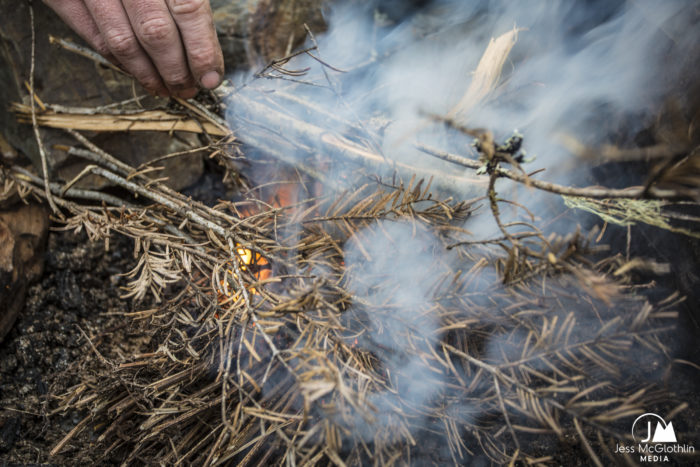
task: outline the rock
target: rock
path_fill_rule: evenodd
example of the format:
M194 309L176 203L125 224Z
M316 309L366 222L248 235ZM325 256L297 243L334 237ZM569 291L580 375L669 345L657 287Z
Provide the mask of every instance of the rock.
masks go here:
M90 138L98 147L109 148L109 152L115 155L120 155L120 159L133 167L139 167L144 162L144 156L149 154L148 161L154 155L162 155L188 151L201 146L197 135L186 133L182 133L175 137L164 138L163 133L155 132L135 132L130 134L124 133L111 133L99 134ZM168 178L165 182L169 187L179 191L196 183L200 178L204 170L204 163L201 154L190 154L157 162L153 165L163 169L149 172L150 177L159 179ZM85 166L85 162L81 160L69 160L57 170L58 177L63 180L71 180L81 172ZM108 182L100 177L92 175L80 180L76 188L99 189L108 186Z
M0 134L0 158L10 162L14 162L17 159L18 155L14 148L9 144L1 132Z
M306 38L305 22L315 35L326 30L322 8L324 0L211 0L217 31L227 65L229 69L243 66L257 68L273 59L283 57L287 54L288 48L293 49L303 44Z
M68 106L91 107L123 101L146 92L129 78L112 70L101 67L88 59L67 51L49 42L50 35L80 44L84 44L43 2L34 2L36 34L35 87L37 95L46 103ZM30 102L24 83L29 81L31 49L31 33L28 3L9 0L0 0L0 9L3 13L3 19L0 23L0 92L0 108L7 109L12 102ZM173 135L164 132L143 134L135 133L104 134L99 136L101 148L119 158L128 158L129 163L137 166L169 153L174 144L179 150L192 148L172 141L179 139L192 141L192 134ZM76 145L76 141L61 130L41 129L53 181L66 181L66 174L74 174L76 166L85 167L85 161L68 157L65 151L54 149L58 145ZM3 111L0 115L0 127L8 143L29 157L36 167L40 166L39 154L31 126L19 124L11 112ZM178 158L170 163L158 177L168 177L172 188L180 190L196 181L203 171L203 155ZM146 98L143 106L154 105L154 98ZM98 188L105 183L101 179L89 188ZM121 152L126 145L128 153ZM85 136L95 139L94 134ZM5 156L6 150L0 147Z
M43 271L43 261L44 251L49 224L47 211L40 205L24 205L17 208L0 212L0 342L11 328L18 314L23 308L27 289L29 285L40 277Z

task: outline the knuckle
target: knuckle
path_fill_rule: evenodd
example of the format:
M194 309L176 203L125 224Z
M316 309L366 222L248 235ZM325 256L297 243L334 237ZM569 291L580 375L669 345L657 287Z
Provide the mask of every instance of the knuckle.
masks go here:
M94 50L104 57L113 54L105 38L101 34L97 33L96 34L92 34L88 37L86 37L87 42L91 45Z
M107 47L115 56L129 56L134 54L138 49L138 43L136 37L132 34L117 30L111 30L106 32L104 38Z
M104 41L100 42L95 42L94 48L100 55L104 57L108 57L113 54L112 50L108 47Z
M188 75L175 74L167 77L165 77L166 82L168 86L174 89L184 89L188 88L192 86L192 78Z
M201 46L188 51L189 60L193 68L200 69L198 68L206 69L218 66L218 55L214 47L208 46Z
M141 32L140 36L145 42L153 44L158 44L168 40L171 32L171 25L167 19L159 16L151 18L144 21L141 25L140 32Z
M170 0L170 9L174 15L187 15L197 13L202 11L205 9L207 0Z

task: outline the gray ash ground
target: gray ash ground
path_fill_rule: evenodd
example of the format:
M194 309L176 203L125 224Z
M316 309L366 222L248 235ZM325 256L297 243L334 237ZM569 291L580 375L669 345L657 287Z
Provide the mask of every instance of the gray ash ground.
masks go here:
M13 329L0 345L0 465L36 463L74 464L88 459L76 458L71 452L76 450L69 447L65 456L49 458L49 452L64 435L82 419L83 413L58 413L49 415L57 406L56 397L80 382L81 359L89 348L80 330L86 333L106 356L118 356L119 352L127 352L135 334L130 333L130 323L119 313L132 310L130 302L120 299L120 287L125 279L119 276L133 265L132 240L115 236L107 252L103 243L89 242L84 234L75 236L72 232L51 232L45 261L45 271L41 281L30 288L26 304Z

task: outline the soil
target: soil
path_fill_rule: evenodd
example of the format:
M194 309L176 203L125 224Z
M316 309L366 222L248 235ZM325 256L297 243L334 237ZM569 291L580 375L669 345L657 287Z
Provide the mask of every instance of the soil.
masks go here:
M28 289L26 303L13 328L0 344L0 467L16 464L93 465L95 460L82 457L87 450L80 444L93 442L88 434L80 437L57 456L51 457L50 452L62 438L86 416L87 412L76 411L62 412L58 410L58 396L91 377L90 365L103 365L99 356L85 360L85 353L91 351L85 334L103 357L117 361L125 354L137 352L146 345L144 333L138 331L137 324L122 314L144 309L151 305L147 300L138 304L122 299L120 287L127 285L123 274L134 267L133 240L120 235L113 235L107 249L104 243L89 241L86 234L54 229L50 232L45 255L44 273L39 281ZM211 204L219 197L230 196L221 180L221 176L209 170L195 187L184 193ZM112 458L113 463L120 464L120 459Z
M0 345L0 465L15 464L63 464L90 463L88 459L75 458L75 449L68 449L62 457L49 458L49 452L85 415L77 412L53 413L57 405L56 397L81 381L79 371L90 370L78 366L84 353L89 350L84 333L106 357L118 357L119 352L127 352L139 343L128 320L120 314L132 310L133 305L119 297L124 278L120 275L132 266L131 240L115 237L106 251L104 243L87 242L86 235L60 231L50 233L45 262L45 272L40 282L30 288L24 311L19 316L13 329ZM95 356L94 362L99 364L99 357Z

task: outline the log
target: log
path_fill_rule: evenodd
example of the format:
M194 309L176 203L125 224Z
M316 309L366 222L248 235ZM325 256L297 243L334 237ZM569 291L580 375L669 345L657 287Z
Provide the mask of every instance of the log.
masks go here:
M39 205L31 204L0 211L0 285L0 342L11 329L19 313L23 309L26 295L29 285L41 276L43 269L44 250L47 237L49 221L47 211Z

